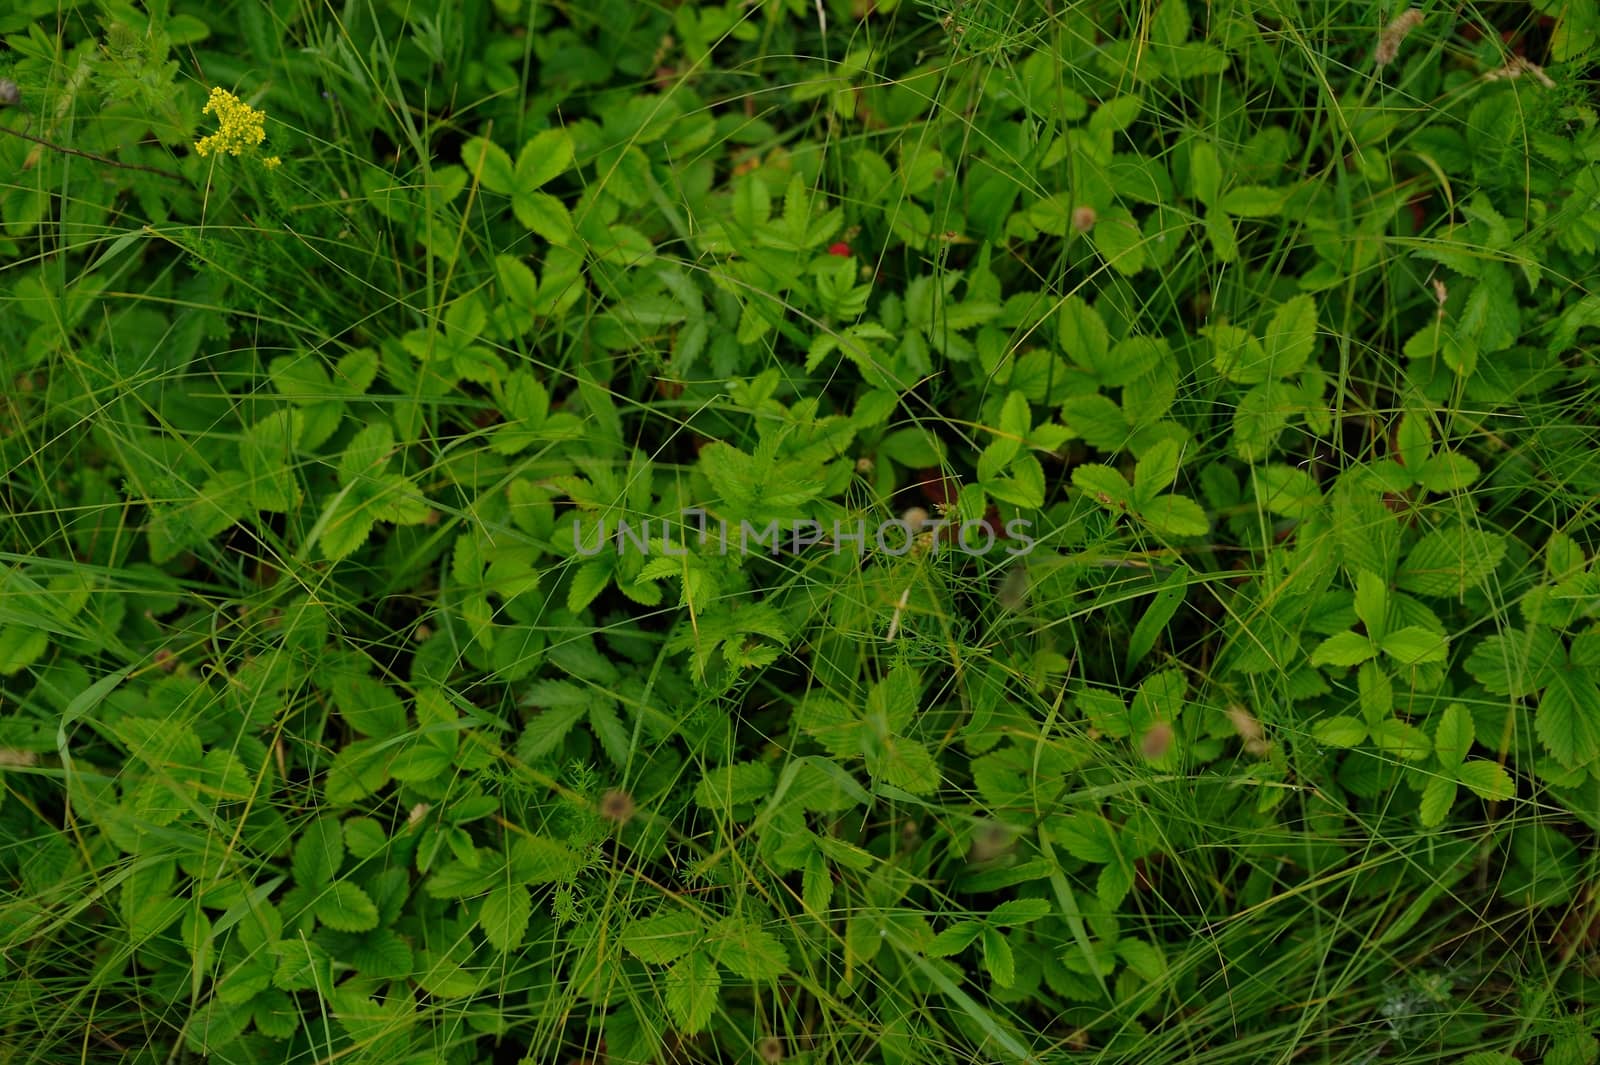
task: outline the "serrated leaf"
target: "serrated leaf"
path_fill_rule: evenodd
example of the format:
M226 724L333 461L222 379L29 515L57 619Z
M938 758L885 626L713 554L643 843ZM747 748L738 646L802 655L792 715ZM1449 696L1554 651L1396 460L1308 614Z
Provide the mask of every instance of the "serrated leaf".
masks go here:
M896 787L915 795L929 794L937 790L941 781L939 769L931 753L921 743L898 736L889 736L881 739L878 747L867 755L867 767L875 782Z
M1074 857L1082 861L1101 863L1117 862L1120 858L1116 836L1116 829L1102 817L1094 814L1076 814L1052 823L1049 829L1051 839L1062 846Z
M1302 520L1315 515L1320 509L1322 497L1321 491L1315 479L1306 470L1283 464L1274 464L1251 471L1258 503L1268 511L1288 518Z
M984 932L984 925L977 921L968 921L958 922L944 929L933 938L924 949L924 953L929 957L941 958L954 956L969 947Z
M653 964L668 964L689 953L703 937L704 929L699 919L687 911L672 911L633 921L626 926L620 937L621 946L639 960Z
M380 741L368 739L346 744L333 758L324 781L325 797L333 806L344 807L356 802L383 787L389 781L388 766L393 752L379 746Z
M1143 270L1149 261L1143 242L1144 238L1133 218L1126 210L1116 209L1103 213L1090 234L1091 241L1108 265L1125 276L1132 276Z
M575 614L585 609L605 588L611 581L614 571L614 562L609 556L589 560L578 567L569 586L566 604L568 610Z
M1011 987L1016 979L1015 958L1008 939L996 929L985 927L982 932L983 962L984 966L996 984L1002 987Z
M333 986L332 961L325 950L316 943L303 937L297 941L277 944L278 962L272 976L272 984L282 991L327 990Z
M296 885L307 888L319 888L331 882L343 861L345 852L344 841L337 818L330 815L323 815L307 823L301 830L293 852L292 864Z
M1114 509L1125 509L1131 499L1131 488L1119 472L1111 467L1099 464L1082 464L1073 469L1072 478L1074 486L1088 494L1102 505Z
M397 934L387 929L378 929L363 936L350 952L349 960L364 977L376 979L404 979L413 974L413 954L407 942Z
M330 561L339 561L357 550L369 539L379 517L367 501L349 492L330 501L317 542L325 558Z
M1101 870L1096 883L1097 897L1103 906L1112 911L1117 910L1132 888L1134 881L1134 873L1131 864L1119 861L1104 866Z
M1221 168L1215 148L1209 143L1201 142L1193 145L1190 155L1190 193L1196 200L1208 207L1216 203L1222 180Z
M774 780L770 766L761 762L746 762L720 766L707 770L695 789L695 802L706 809L726 810L736 806L755 802L771 793Z
M836 700L820 696L812 696L804 699L794 712L794 724L823 745L833 755L843 758L858 756L862 753L860 740L862 729L860 720L852 711Z
M1366 661L1377 653L1372 641L1366 636L1351 631L1347 631L1325 638L1311 654L1310 663L1314 666L1331 665L1341 667L1353 666Z
M25 669L43 655L49 645L49 635L44 630L13 624L0 626L0 675L13 676Z
M1235 262L1238 257L1237 231L1231 216L1221 209L1212 208L1205 212L1203 223L1206 234L1216 259L1225 264Z
M1242 384L1257 384L1267 380L1269 375L1265 352L1259 341L1243 328L1227 324L1215 324L1200 328L1200 333L1209 338L1212 346L1212 363L1217 372L1229 381Z
M1421 464L1417 471L1418 482L1429 491L1439 493L1459 491L1469 487L1478 480L1481 474L1479 466L1466 456L1453 452L1445 452L1430 458Z
M1358 672L1358 698L1363 717L1370 725L1388 716L1393 709L1395 704L1392 682L1388 674L1378 662L1370 661L1363 664Z
M1474 725L1470 714L1462 704L1452 703L1444 711L1436 727L1434 740L1435 750L1440 762L1450 768L1460 765L1470 751L1474 741Z
M1357 586L1354 601L1357 616L1362 622L1370 639L1381 641L1386 632L1388 608L1388 591L1382 579L1370 571L1363 569L1357 574Z
M1259 461L1272 452L1291 415L1300 409L1301 403L1295 390L1280 381L1264 381L1248 390L1240 400L1233 417L1233 445L1238 457L1249 464Z
M667 974L665 981L665 995L668 1011L676 1025L685 1033L691 1035L701 1032L707 1025L716 1006L721 983L720 973L710 958L703 953L696 951L680 959Z
M1487 637L1476 645L1465 661L1465 669L1491 694L1521 697L1530 695L1549 684L1562 664L1565 652L1557 635L1542 627L1533 627L1523 631Z
M513 304L524 309L531 309L538 305L538 284L533 270L518 257L502 254L495 256L496 277L502 292Z
M1158 493L1169 487L1177 478L1182 460L1182 448L1179 442L1170 438L1161 440L1148 448L1136 463L1133 487L1136 499L1142 501L1152 499Z
M777 978L787 971L789 960L787 950L775 936L748 918L729 916L718 921L710 928L705 937L708 951L722 965L743 978L753 980L768 980Z
M531 718L525 726L517 746L517 756L526 761L535 761L547 757L560 748L566 736L576 724L586 716L590 700L586 695L582 703L552 706Z
M461 159L468 172L485 188L502 195L509 195L515 187L515 170L509 155L504 149L482 137L468 139L462 146Z
M379 912L375 904L362 888L348 881L340 881L329 886L318 899L315 906L315 912L319 921L328 927L338 931L353 932L365 931L376 927L379 919Z
M1048 916L1055 912L1050 900L1037 898L1007 899L995 907L984 920L991 925L1006 927L1028 924Z
M1498 801L1508 799L1515 793L1515 783L1505 768L1496 762L1482 759L1465 763L1457 768L1458 780L1478 797L1488 801Z
M807 858L802 877L802 900L807 912L814 916L823 917L829 909L833 894L834 886L832 873L824 856L819 852L814 852Z
M1436 776L1429 779L1423 790L1419 805L1419 815L1422 825L1426 827L1435 827L1443 822L1453 804L1457 791L1457 782L1448 776Z
M1503 536L1462 525L1455 525L1436 530L1421 538L1406 557L1396 578L1396 585L1403 590L1423 595L1456 596L1483 583L1493 572L1505 555L1507 545Z
M1600 753L1600 690L1589 670L1562 668L1555 670L1542 698L1535 717L1536 732L1550 753L1566 768L1575 768L1591 764Z
M1276 310L1263 339L1263 346L1273 377L1286 377L1299 373L1306 365L1314 349L1317 337L1317 308L1311 295L1299 295L1285 302Z
M1425 733L1414 725L1395 719L1389 719L1379 723L1371 729L1371 738L1380 750L1395 754L1408 761L1419 761L1427 759L1432 753L1432 745Z
M549 129L537 133L525 143L516 161L515 174L518 190L538 189L571 167L574 156L574 144L571 134L564 129Z
M1210 530L1210 522L1203 508L1195 501L1187 496L1176 494L1168 494L1157 497L1142 508L1139 515L1142 522L1153 531L1164 536L1181 537L1202 536Z
M1106 366L1110 343L1108 331L1102 318L1087 302L1076 296L1068 296L1057 312L1060 342L1068 357L1087 370L1097 373Z
M607 756L615 765L622 767L628 764L631 747L630 732L619 716L610 700L597 699L591 702L589 710L589 725Z
M1346 715L1339 715L1315 722L1312 730L1314 738L1320 743L1339 748L1352 748L1363 742L1367 736L1367 728L1359 719Z
M525 228L554 245L569 246L577 240L575 227L567 207L561 200L549 194L535 191L528 192L520 191L512 199L513 212L518 220Z
M1448 651L1448 641L1445 636L1419 626L1408 626L1388 634L1381 643L1383 652L1405 665L1415 665L1424 663L1445 661Z
M489 943L502 952L514 951L521 944L530 920L532 909L531 897L527 888L520 884L499 884L485 896L480 909L479 922Z
M540 836L519 836L511 849L508 873L513 882L528 884L570 882L584 865L581 856L563 843Z
M1236 186L1223 194L1220 204L1223 210L1232 215L1248 218L1263 218L1276 216L1281 212L1286 195L1283 190L1257 185Z

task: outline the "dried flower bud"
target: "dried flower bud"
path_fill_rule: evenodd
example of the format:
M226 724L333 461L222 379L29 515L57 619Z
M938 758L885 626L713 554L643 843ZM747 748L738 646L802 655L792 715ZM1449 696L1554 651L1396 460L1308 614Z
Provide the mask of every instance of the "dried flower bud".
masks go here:
M1242 706L1236 704L1229 707L1226 712L1230 722L1242 741L1245 751L1257 757L1264 756L1270 748L1259 720Z
M987 862L1008 853L1013 847L1015 840L1015 833L1006 825L997 821L988 821L974 832L968 854L968 860L977 863Z
M1419 8L1409 8L1393 19L1382 32L1375 50L1374 61L1377 66L1382 67L1389 65L1396 59L1400 45L1411 32L1422 23L1424 16Z
M1078 233L1086 233L1093 228L1097 220L1097 213L1092 207L1085 205L1074 208L1071 214L1071 225Z
M1544 88L1553 89L1557 87L1555 81L1548 76L1543 68L1521 56L1514 56L1502 67L1485 73L1482 78L1487 81L1519 78L1525 73L1533 76Z
M9 79L0 79L0 107L20 105L21 97L20 89L16 82Z
M1153 761L1161 758L1170 750L1174 735L1172 726L1165 722L1156 722L1145 734L1141 742L1141 752L1145 758Z
M1031 579L1026 563L1019 561L1012 564L1002 580L996 593L996 600L1002 608L1011 611L1018 611L1026 604L1031 586Z
M604 794L599 804L599 815L606 820L618 825L626 824L636 813L636 805L632 796L620 789L611 789Z

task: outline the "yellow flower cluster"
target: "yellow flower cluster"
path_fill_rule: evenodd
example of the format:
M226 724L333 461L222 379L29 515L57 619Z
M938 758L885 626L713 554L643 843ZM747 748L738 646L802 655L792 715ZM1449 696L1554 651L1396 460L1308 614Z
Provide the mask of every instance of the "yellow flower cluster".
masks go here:
M264 122L266 117L264 112L250 106L225 89L213 87L203 113L216 115L219 131L203 138L194 145L196 153L205 158L215 152L239 156L245 149L259 146L265 138ZM261 160L268 169L275 169L282 162L276 155Z

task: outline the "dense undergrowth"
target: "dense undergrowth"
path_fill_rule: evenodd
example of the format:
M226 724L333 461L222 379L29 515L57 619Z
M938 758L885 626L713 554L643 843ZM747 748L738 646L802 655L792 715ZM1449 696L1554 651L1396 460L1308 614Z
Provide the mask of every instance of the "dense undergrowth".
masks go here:
M1593 0L1404 8L1337 0L970 0L693 2L17 0L0 23L0 663L0 1046L14 1062L1120 1062L1594 1062L1600 966L1600 135L1593 91L1600 22Z

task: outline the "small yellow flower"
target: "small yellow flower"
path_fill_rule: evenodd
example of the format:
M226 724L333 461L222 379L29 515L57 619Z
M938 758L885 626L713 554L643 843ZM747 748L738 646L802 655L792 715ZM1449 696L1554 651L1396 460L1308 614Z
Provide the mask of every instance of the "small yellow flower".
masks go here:
M195 143L195 150L202 158L219 151L239 157L245 149L259 146L265 138L264 123L265 113L250 106L231 93L219 87L213 87L203 113L216 115L219 130ZM276 156L266 164L270 167L276 164Z
M281 164L281 158L277 156L266 157L262 160L263 166L267 169L272 170L278 168Z

